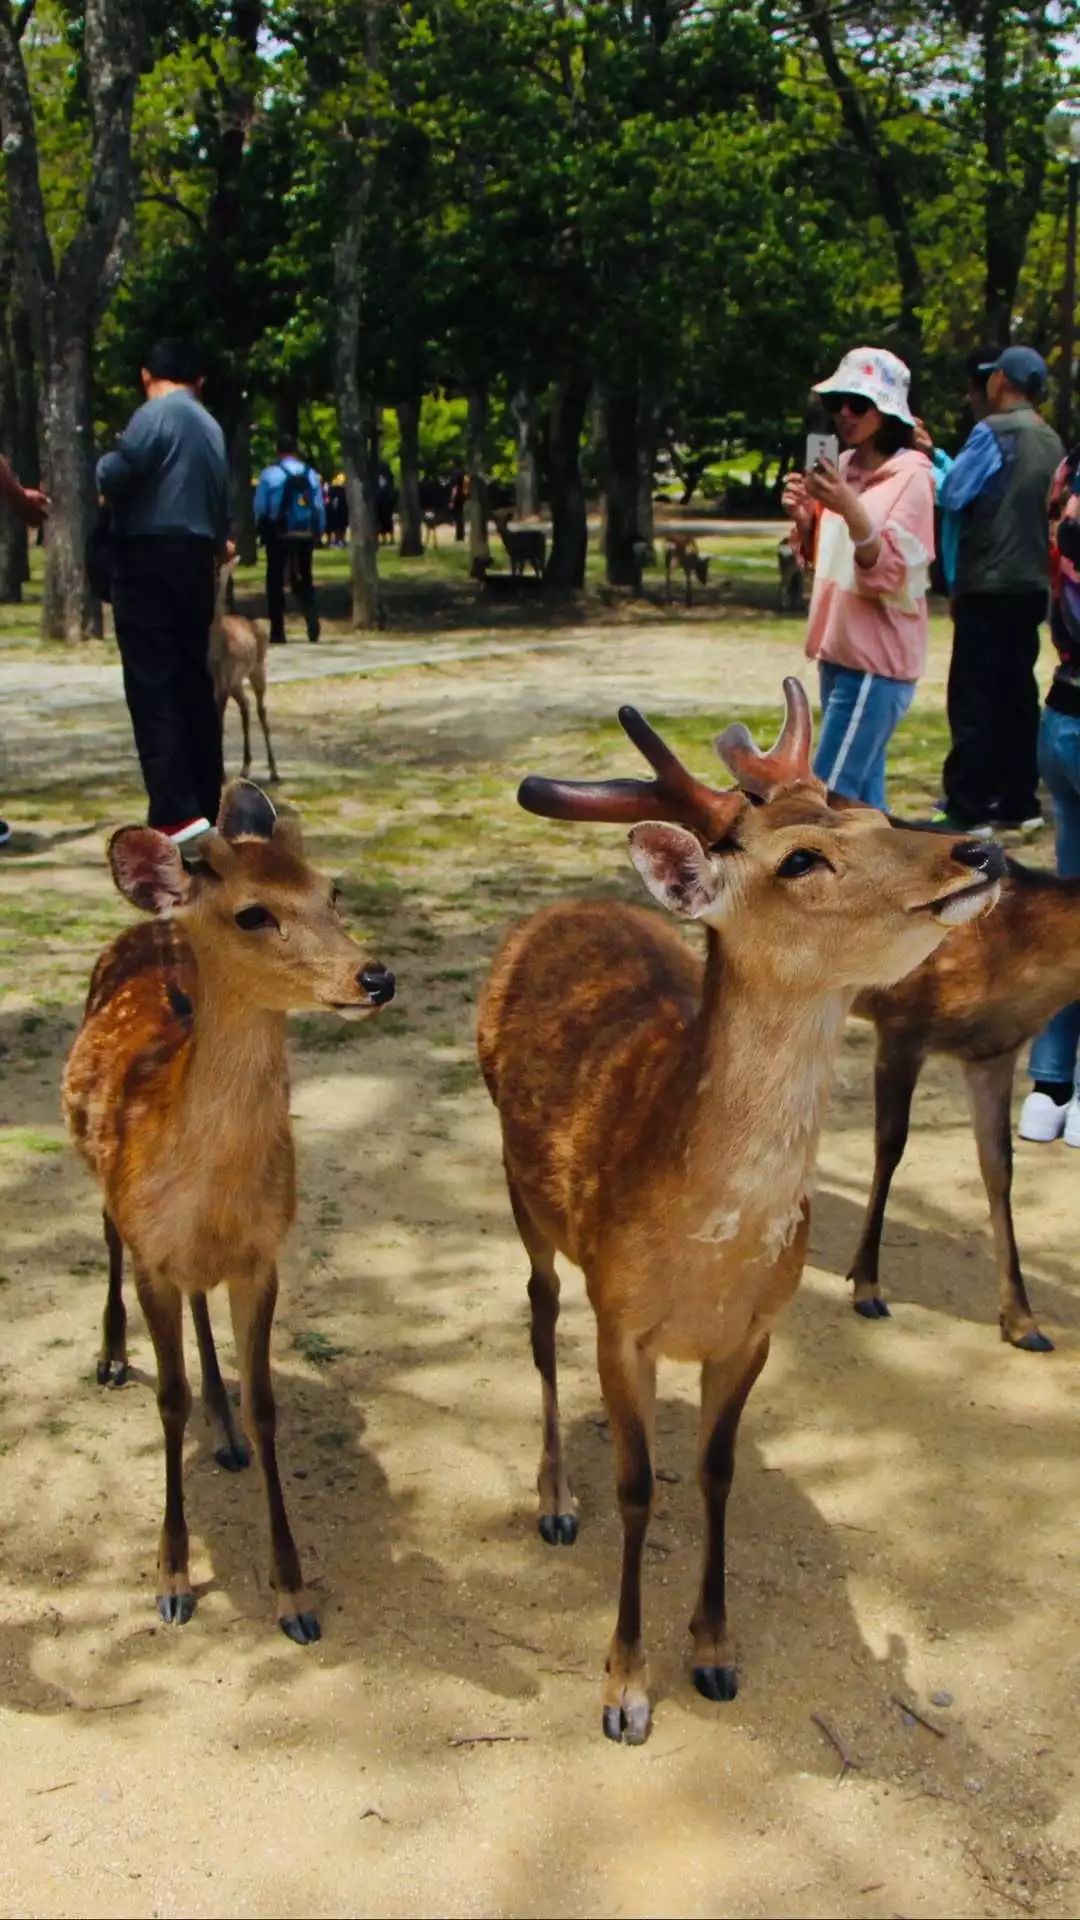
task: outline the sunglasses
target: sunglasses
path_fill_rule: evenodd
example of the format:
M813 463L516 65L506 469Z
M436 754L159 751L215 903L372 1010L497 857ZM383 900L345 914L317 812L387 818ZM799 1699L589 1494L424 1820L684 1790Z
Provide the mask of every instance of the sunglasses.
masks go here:
M821 396L825 410L831 416L836 415L845 408L858 418L864 415L873 407L873 401L864 395L848 393L832 393Z

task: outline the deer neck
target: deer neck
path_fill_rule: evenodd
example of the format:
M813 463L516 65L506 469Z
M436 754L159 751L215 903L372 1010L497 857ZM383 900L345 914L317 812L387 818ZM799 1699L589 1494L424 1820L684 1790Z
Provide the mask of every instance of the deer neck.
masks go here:
M244 1142L254 1147L287 1116L287 1085L285 1051L285 1014L251 1006L250 1001L214 960L196 953L197 975L194 993L193 1030L186 1083L184 1124L198 1137L213 1139L218 1152L225 1134L238 1150Z
M700 1218L691 1234L696 1240L719 1241L753 1230L766 1253L779 1253L795 1229L811 1180L824 1107L852 994L844 988L825 989L810 997L779 989L727 955L718 936L710 931L701 1016L687 1036L688 1066L694 1057L685 1129L686 1189Z

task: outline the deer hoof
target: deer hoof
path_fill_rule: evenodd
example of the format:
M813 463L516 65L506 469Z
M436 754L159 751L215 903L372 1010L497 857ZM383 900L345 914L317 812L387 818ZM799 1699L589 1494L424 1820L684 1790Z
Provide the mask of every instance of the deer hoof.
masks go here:
M237 1472L247 1468L250 1464L250 1451L243 1442L237 1441L231 1445L223 1446L215 1450L214 1459L227 1472Z
M1014 1346L1023 1351L1043 1353L1054 1351L1054 1343L1038 1329L1034 1329L1011 1342Z
M853 1302L854 1311L861 1316L868 1319L881 1319L891 1317L891 1311L887 1303L879 1296L875 1295Z
M696 1666L692 1675L695 1688L704 1698L715 1703L730 1702L736 1697L738 1689L737 1673L735 1666Z
M538 1520L538 1531L542 1539L550 1546L565 1545L570 1546L576 1541L579 1525L577 1515L570 1513L541 1514Z
M648 1702L636 1702L628 1706L604 1706L602 1718L602 1726L605 1737L615 1742L630 1745L642 1745L647 1740L651 1726L651 1711Z
M96 1377L98 1385L116 1388L124 1386L129 1376L128 1364L126 1358L115 1362L111 1359L99 1359L96 1368Z
M157 1610L162 1620L167 1624L182 1625L187 1624L191 1619L195 1610L196 1598L190 1591L176 1594L165 1593L157 1595Z
M297 1644L304 1645L316 1642L321 1639L321 1628L315 1612L306 1611L279 1617L279 1624L282 1631L288 1638Z

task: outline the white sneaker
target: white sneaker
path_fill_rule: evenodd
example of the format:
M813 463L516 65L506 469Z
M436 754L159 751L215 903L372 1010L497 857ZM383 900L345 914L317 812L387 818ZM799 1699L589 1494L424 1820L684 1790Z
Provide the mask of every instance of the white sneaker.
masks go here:
M1075 1094L1073 1099L1060 1105L1045 1093L1033 1091L1024 1099L1019 1124L1019 1137L1025 1140L1043 1143L1055 1141L1067 1132L1068 1119L1072 1117L1076 1137L1068 1143L1080 1146L1080 1110Z
M1067 1105L1063 1136L1067 1146L1080 1148L1080 1097L1075 1093Z

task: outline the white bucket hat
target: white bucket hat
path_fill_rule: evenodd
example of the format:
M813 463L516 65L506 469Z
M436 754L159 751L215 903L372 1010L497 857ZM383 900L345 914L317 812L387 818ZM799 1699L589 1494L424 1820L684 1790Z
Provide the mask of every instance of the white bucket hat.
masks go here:
M850 393L865 396L884 415L889 415L909 425L915 424L908 402L910 371L904 362L888 350L869 347L857 347L844 356L834 374L811 389L817 394Z

